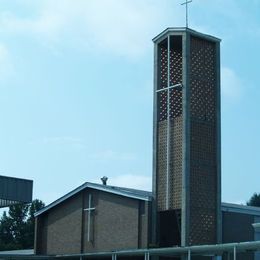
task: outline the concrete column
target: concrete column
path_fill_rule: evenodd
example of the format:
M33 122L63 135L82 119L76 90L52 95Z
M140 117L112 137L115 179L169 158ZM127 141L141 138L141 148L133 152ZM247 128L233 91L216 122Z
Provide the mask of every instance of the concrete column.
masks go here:
M183 137L182 148L183 157L182 188L182 210L181 233L181 246L188 246L189 244L188 237L189 239L190 215L190 200L189 196L190 192L190 136L190 91L189 80L190 46L190 34L186 31L183 35L182 43L183 49L183 77L182 81L183 87Z
M191 260L191 250L189 250L188 253L188 260Z
M217 223L217 243L222 243L222 221L221 200L221 101L220 80L220 70L221 72L220 65L220 43L216 43L216 96L216 110L217 116L216 114L217 122L216 136L217 158L217 213L216 211L217 217L216 215Z
M149 260L150 258L149 252L145 253L145 260Z
M158 88L158 46L156 43L154 46L154 90L153 111L153 168L153 176L152 191L153 195L152 208L152 219L151 242L154 245L158 243L158 229L157 225L158 221L157 216L157 205L156 201L157 185L157 126L157 98L157 94L156 92Z

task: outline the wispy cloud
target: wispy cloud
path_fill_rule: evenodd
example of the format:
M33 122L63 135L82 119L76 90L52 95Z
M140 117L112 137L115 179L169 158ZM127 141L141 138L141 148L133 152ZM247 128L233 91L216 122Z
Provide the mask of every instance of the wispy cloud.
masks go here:
M131 153L121 152L116 152L112 150L106 150L102 151L90 154L89 157L91 159L97 160L100 161L113 161L117 160L122 161L131 161L136 159L136 158L135 154Z
M81 143L84 141L80 138L68 136L61 136L59 137L47 137L43 138L43 143L62 143L60 144L67 143Z
M243 91L243 85L241 80L235 72L235 71L230 68L226 67L222 67L221 74L221 86L222 96L226 99L235 101L240 99L242 95Z
M56 33L60 30L62 25L63 25L63 22L61 18L62 17L57 14L55 15L51 13L45 13L47 12L42 13L39 17L33 19L31 18L20 18L14 14L10 12L5 12L1 13L1 23L2 27L1 30L6 32L8 31L12 33L12 32L19 33L28 33L43 34L50 35L54 38L54 33Z
M168 26L175 22L177 25L179 18L179 12L175 9L175 15L172 19L171 24L167 19L171 18L169 8L170 1L150 1L148 5L146 1L132 0L126 0L122 1L114 0L104 0L100 1L96 0L80 0L76 1L70 0L47 0L34 5L36 15L24 18L13 13L9 12L0 13L0 32L29 34L37 38L45 44L47 43L51 45L58 43L62 44L66 43L93 51L97 50L107 52L112 52L128 58L136 58L144 54L152 45L149 40L153 37L156 32L160 31L161 26Z
M12 63L10 54L6 46L5 45L0 43L0 80L3 80L7 78L12 75L14 68Z
M77 137L69 136L58 136L54 137L45 137L41 139L32 141L31 140L30 144L34 144L49 145L68 146L66 145L72 146L84 148L86 145L83 139Z

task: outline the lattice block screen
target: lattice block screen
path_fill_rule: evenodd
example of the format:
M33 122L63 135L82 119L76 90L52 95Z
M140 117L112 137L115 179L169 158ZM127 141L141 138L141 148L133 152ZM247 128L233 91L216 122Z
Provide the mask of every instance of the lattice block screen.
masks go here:
M170 195L169 199L170 209L181 209L182 199L182 145L183 117L181 116L171 120L171 131L170 131L172 138L171 137L170 150L170 174L171 172L169 184L170 189Z
M167 87L167 83L168 67L168 54L167 43L167 39L166 39L159 44L158 49L158 82L159 84L158 89L164 88Z
M201 208L199 211L198 208L192 208L191 206L190 211L190 217L191 221L196 220L196 224L195 226L193 222L192 229L190 235L190 241L189 241L191 245L212 244L216 241L216 234L215 236L216 230L216 226L215 211L210 209Z
M170 132L171 136L170 149L170 162L169 195L169 199L170 209L181 209L182 173L182 155L181 151L182 147L182 117L178 117L170 121ZM158 166L157 173L159 177L157 183L157 193L158 211L166 210L166 194L167 172L167 159L166 155L167 149L167 121L160 121L158 129L158 152L157 159L158 161L157 168Z
M177 36L178 37L171 37L170 44L170 85L174 85L177 84L182 83L182 42L181 37ZM159 67L158 76L159 80L158 85L158 90L162 89L167 87L168 80L168 63L167 61L168 57L168 53L167 40L165 40L159 45L159 49L158 51L159 55L158 60L159 58ZM182 115L182 89L172 89L170 92L170 117L174 118ZM168 114L167 107L167 90L158 93L158 121L162 121L167 119L167 112Z
M170 95L170 144L169 181L169 203L170 209L181 209L181 204L182 161L182 128L183 123L182 114L182 89L172 89L169 91ZM157 146L157 190L158 210L166 210L166 195L167 173L167 137L168 93L166 89L157 94L157 105L158 103L157 112L158 127ZM182 83L182 36L171 36L170 41L170 86L177 84ZM168 52L167 39L158 44L158 90L161 89L167 88L168 80Z
M158 124L157 155L157 207L159 211L166 210L166 193L167 173L167 155L166 157L167 151L167 121L162 121Z
M195 37L191 37L190 84L190 116L191 114L190 131L191 136L190 145L190 234L190 244L211 244L216 243L216 234L217 230L216 226L217 192L216 141L216 63L215 44Z
M208 121L215 121L216 117L216 60L215 47L214 43L203 40L197 38L191 37L191 57L190 78L191 98L190 102L191 110L191 116L201 120Z
M170 89L170 119L178 117L182 115L182 90L180 89ZM167 110L168 106L167 105L168 99L168 95L167 90L165 90L158 93L158 102L159 106L158 113L158 120L160 121L167 120Z
M170 42L170 85L172 85L177 84L182 82L182 37L180 36L172 36Z

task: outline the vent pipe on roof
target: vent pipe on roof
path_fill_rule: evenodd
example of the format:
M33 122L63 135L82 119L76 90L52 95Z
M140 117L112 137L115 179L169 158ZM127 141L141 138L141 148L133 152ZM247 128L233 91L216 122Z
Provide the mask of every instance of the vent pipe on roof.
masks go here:
M104 176L101 178L101 180L103 185L107 185L107 183L108 177Z

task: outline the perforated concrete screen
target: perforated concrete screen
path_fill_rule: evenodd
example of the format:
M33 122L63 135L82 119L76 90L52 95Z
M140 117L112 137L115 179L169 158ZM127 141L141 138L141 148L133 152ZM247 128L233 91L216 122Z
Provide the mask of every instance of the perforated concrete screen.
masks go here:
M160 177L157 184L158 190L157 197L159 210L176 209L181 209L181 184L182 162L182 88L167 88L168 84L171 86L182 83L182 36L174 36L169 39L163 40L158 46L158 62L159 66L158 71L158 86L157 90L163 90L157 93L158 103L158 140L160 144L158 147L158 173ZM170 44L170 48L168 52L168 42ZM169 150L167 142L168 138L169 140ZM168 134L173 138L169 139ZM171 176L169 176L169 172L172 172ZM168 94L170 95L169 100L168 99ZM168 150L168 158L167 155L167 148ZM169 65L170 70L167 69ZM168 59L168 54L170 58ZM168 77L169 70L170 73Z
M213 244L216 240L217 190L217 148L217 144L216 140L217 136L216 125L217 118L216 107L216 101L217 97L216 92L216 44L197 37L191 36L190 41L190 132L190 208L190 244Z
M219 52L219 39L184 28L170 28L165 31L155 38L155 69L154 128L154 190L158 215L157 222L157 232L160 233L160 219L163 219L162 212L171 211L173 222L181 226L181 230L176 230L176 235L172 241L176 241L177 236L182 238L178 243L183 245L206 244L213 244L219 241L221 227L220 214L220 127Z

